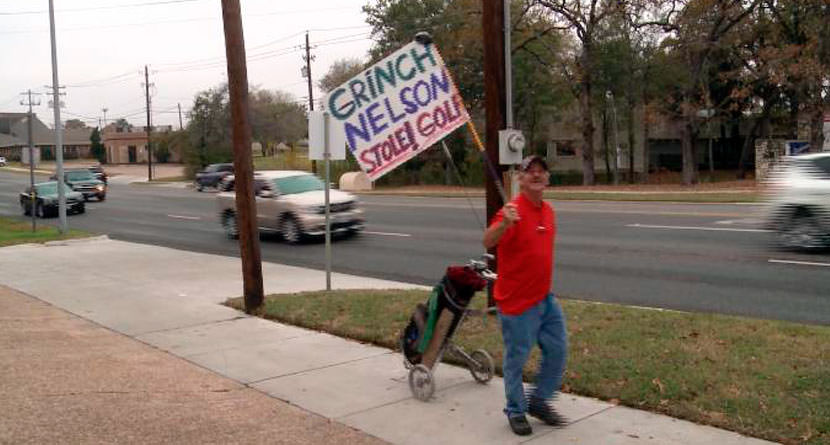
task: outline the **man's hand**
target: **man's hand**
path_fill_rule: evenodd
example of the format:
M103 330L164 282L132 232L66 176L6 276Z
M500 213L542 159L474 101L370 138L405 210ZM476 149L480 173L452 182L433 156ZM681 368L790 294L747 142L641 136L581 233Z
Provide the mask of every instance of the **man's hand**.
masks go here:
M506 203L503 208L503 216L502 225L507 229L520 220L520 219L516 205L513 203Z
M516 205L512 203L507 203L501 210L502 214L502 218L500 223L492 225L486 230L482 241L485 248L490 249L496 246L504 233L520 219Z

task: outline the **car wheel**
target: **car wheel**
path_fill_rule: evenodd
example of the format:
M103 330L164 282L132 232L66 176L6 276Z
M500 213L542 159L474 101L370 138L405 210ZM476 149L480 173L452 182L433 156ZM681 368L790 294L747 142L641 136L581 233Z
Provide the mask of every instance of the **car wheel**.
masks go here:
M797 210L779 231L778 236L782 246L790 249L809 250L825 247L826 237L816 219L809 211L803 210Z
M283 218L281 224L280 231L285 241L291 244L296 244L302 241L303 235L300 227L295 217L288 215Z
M26 216L30 215L30 211L31 205L21 202L20 204L22 209L23 214Z
M227 238L232 239L238 239L239 235L237 220L235 213L231 212L227 212L223 214L222 221L223 229Z
M202 192L204 188L204 186L199 182L197 182L196 185L196 189L198 192Z
M42 203L41 202L37 202L35 209L35 216L38 218L44 218L46 217L44 208Z
M77 212L78 214L82 214L85 213L85 205L82 203L78 208Z

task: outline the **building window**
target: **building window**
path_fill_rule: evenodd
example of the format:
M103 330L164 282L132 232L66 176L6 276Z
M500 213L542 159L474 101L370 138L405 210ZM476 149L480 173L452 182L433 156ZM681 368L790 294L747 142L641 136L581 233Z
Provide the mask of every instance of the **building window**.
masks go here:
M576 155L576 145L574 140L559 140L554 142L556 149L556 157L572 157Z

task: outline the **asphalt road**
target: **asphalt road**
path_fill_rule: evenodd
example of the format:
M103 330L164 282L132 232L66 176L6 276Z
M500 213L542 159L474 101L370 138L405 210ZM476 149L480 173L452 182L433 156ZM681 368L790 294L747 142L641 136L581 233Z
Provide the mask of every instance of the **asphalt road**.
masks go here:
M558 222L554 290L563 297L680 310L722 313L830 325L830 254L808 254L780 251L771 244L771 235L760 228L757 205L554 201ZM333 267L335 271L430 285L436 283L448 264L459 263L482 254L481 239L484 199L403 197L370 195L362 197L367 215L366 232L357 237L337 240L333 246ZM88 202L86 214L69 216L70 227L108 234L111 238L216 254L238 256L238 242L224 238L217 219L213 193L199 193L190 188L120 184L117 177L111 182L107 202ZM324 247L321 242L290 246L271 236L262 236L262 260L324 269ZM0 215L22 215L16 197L28 181L27 175L0 171ZM44 221L56 225L56 218Z

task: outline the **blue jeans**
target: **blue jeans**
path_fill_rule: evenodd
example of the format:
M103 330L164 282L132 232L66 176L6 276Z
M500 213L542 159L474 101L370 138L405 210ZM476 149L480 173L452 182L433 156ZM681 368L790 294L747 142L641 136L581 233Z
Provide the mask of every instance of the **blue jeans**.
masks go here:
M542 352L542 358L536 378L536 385L533 397L548 400L560 388L567 358L567 335L564 315L559 304L554 298L554 293L549 293L546 298L519 315L509 315L499 312L504 345L503 371L506 401L505 415L512 416L524 414L527 410L527 402L522 380L522 371L534 344L538 344Z

